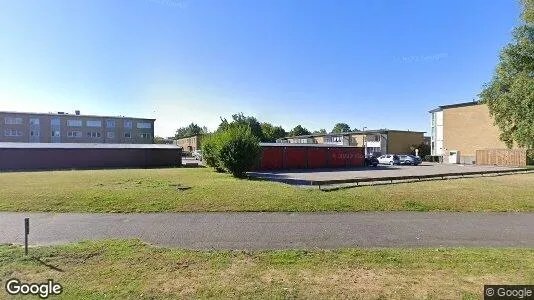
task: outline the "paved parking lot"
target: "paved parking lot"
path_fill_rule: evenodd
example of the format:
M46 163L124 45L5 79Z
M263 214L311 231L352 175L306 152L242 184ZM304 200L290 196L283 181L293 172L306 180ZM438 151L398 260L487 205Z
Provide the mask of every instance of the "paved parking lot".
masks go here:
M290 182L293 181L316 181L343 180L373 178L380 179L380 178L400 176L415 176L436 175L454 173L460 173L513 170L518 168L508 167L465 165L430 163L425 162L418 166L398 166L380 165L377 167L356 168L346 169L322 169L306 170L259 172L251 172L250 175L257 178L277 180Z

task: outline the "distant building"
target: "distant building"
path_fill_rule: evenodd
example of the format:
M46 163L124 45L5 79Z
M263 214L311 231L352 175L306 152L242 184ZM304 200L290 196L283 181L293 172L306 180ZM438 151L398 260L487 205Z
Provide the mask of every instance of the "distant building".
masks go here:
M325 144L349 146L365 147L367 154L379 155L389 153L412 153L412 145L420 145L424 140L424 132L396 130L381 129L379 130L371 130L351 132L335 134L334 133L326 134L318 134L290 137L277 140L278 143L292 143L315 144Z
M466 163L470 164L476 162L476 150L491 149L502 149L506 148L506 144L499 139L500 131L498 127L494 125L493 119L490 115L487 105L476 102L468 102L449 105L444 105L430 111L431 117L431 154L437 156L443 157L443 162L449 162L452 155L458 157L452 160L461 163Z
M176 140L176 145L182 148L184 152L191 152L202 149L201 148L201 143L203 135L204 134L197 134L199 135L194 135L182 138Z
M153 143L155 119L135 118L118 116L107 116L81 115L79 110L73 114L63 113L65 112L51 113L7 112L0 112L0 142L45 143L101 143L124 144L149 144Z

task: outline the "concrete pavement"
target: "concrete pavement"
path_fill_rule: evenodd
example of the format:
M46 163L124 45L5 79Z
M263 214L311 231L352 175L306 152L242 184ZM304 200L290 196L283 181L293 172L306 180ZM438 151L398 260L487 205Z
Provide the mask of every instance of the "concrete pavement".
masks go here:
M344 247L454 247L458 246L479 247L534 247L534 213L462 213L428 212L370 212L368 213L163 213L141 214L35 213L0 213L0 243L23 244L23 217L30 217L30 245L42 245L111 238L139 238L144 241L157 245L193 249L312 249L317 248L328 249Z

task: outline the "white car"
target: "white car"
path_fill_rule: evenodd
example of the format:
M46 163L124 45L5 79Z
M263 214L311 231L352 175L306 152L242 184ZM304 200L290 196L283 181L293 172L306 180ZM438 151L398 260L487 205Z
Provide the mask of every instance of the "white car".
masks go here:
M200 150L196 150L192 152L192 156L197 160L203 161L202 160L202 151Z
M399 165L400 163L399 157L397 155L391 154L387 154L379 157L378 158L379 165L380 164Z

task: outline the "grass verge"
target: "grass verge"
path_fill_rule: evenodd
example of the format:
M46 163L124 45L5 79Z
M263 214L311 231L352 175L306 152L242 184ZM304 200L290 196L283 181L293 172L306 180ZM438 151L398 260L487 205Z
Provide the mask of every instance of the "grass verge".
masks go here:
M0 275L3 283L10 278L17 278L25 282L45 282L48 278L62 284L64 292L58 299L155 299L200 298L292 298L322 299L329 298L394 299L481 299L484 284L526 284L534 282L534 249L349 249L326 251L303 251L295 250L250 252L236 251L190 251L152 247L137 240L108 240L96 242L85 242L59 246L49 246L30 249L30 256L24 258L21 246L0 246ZM7 297L6 291L0 291L0 298Z
M528 211L534 211L534 174L527 174L492 177L457 179L449 181L431 181L391 185L362 187L325 193L315 189L304 189L279 183L236 179L226 174L220 174L204 168L175 168L171 169L131 169L0 173L0 211L86 212L150 212L195 211L297 211L304 212L327 211ZM185 190L178 189L176 185L192 187Z

